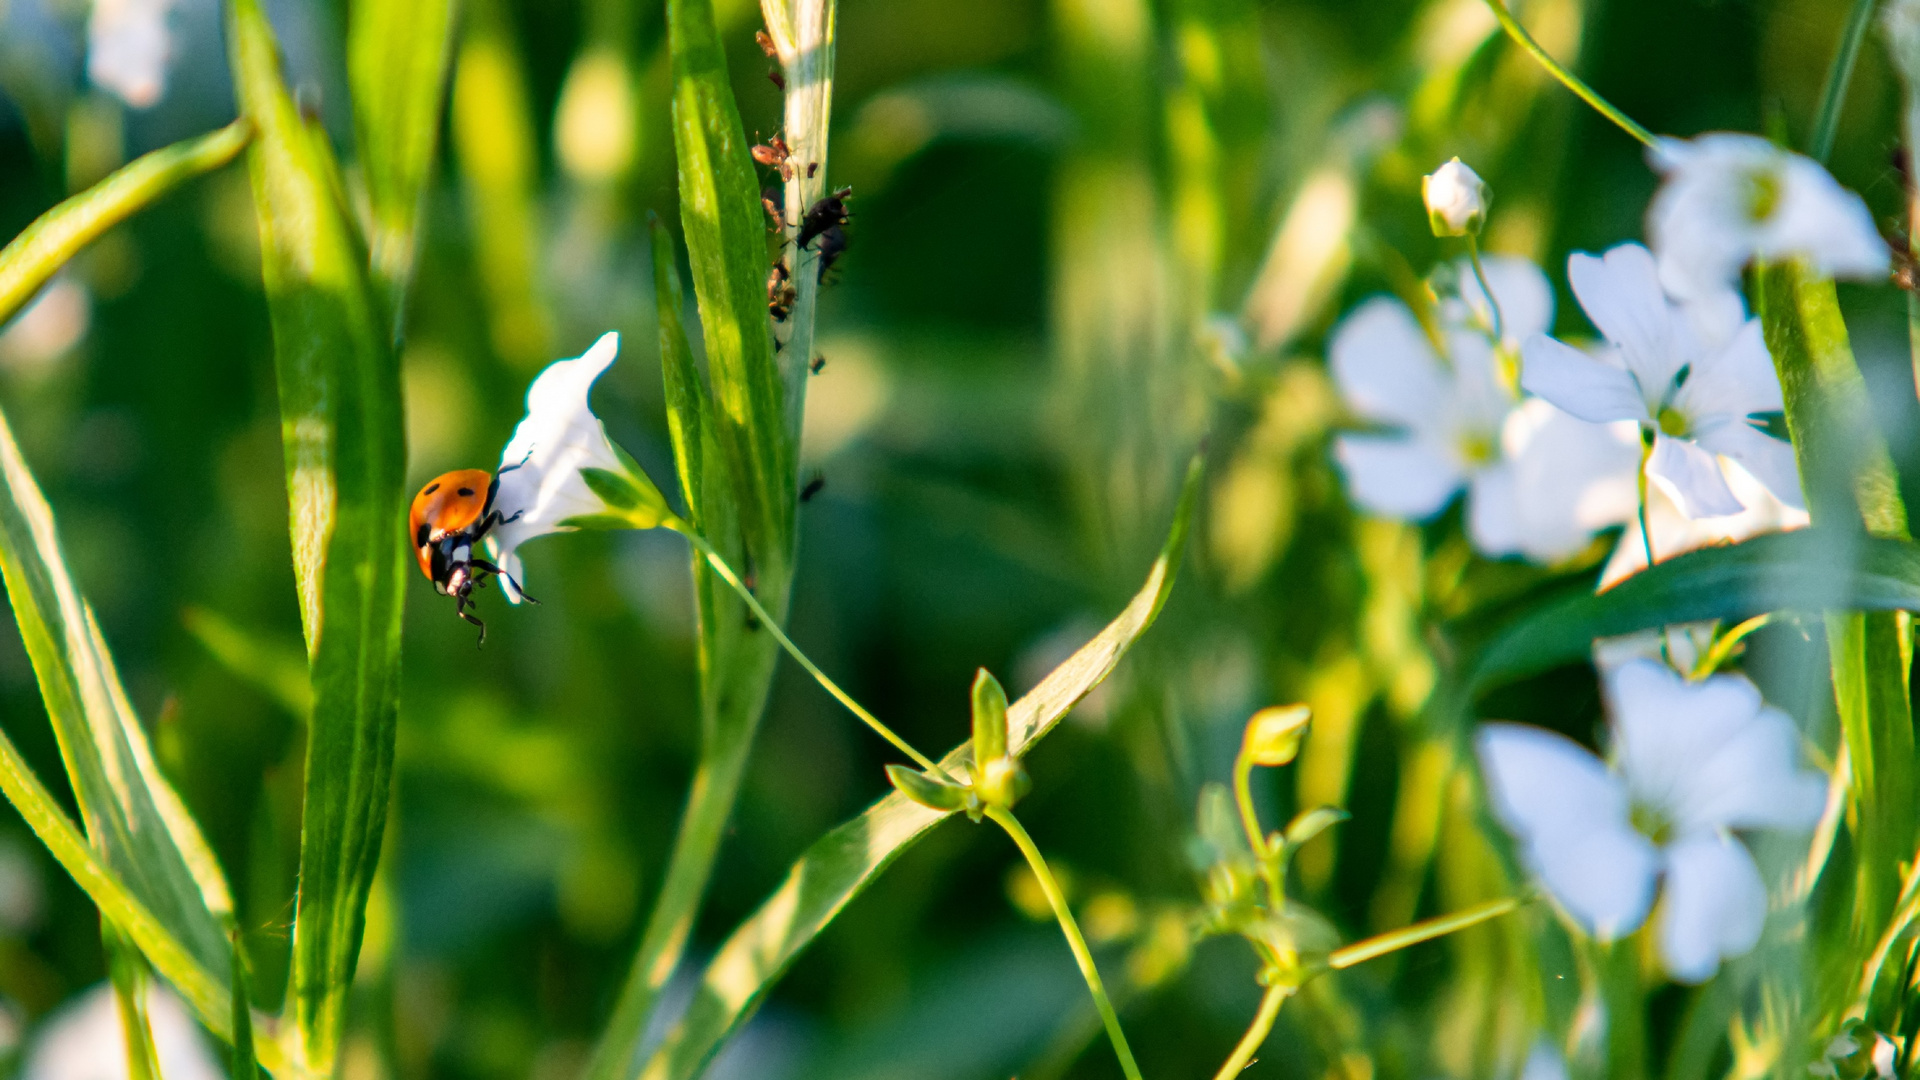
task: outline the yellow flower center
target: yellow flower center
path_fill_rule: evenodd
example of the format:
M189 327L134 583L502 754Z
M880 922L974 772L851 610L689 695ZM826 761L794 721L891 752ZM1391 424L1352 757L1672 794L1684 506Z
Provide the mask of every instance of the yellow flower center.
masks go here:
M1633 828L1657 846L1664 845L1671 837L1673 825L1664 813L1657 809L1636 803L1630 809L1630 822Z
M1672 437L1684 437L1691 427L1688 418L1678 410L1670 406L1663 406L1657 414L1656 423L1660 432Z
M1757 223L1763 222L1770 218L1778 208L1782 192L1781 178L1777 172L1771 169L1759 169L1748 174L1746 211L1750 221Z
M1491 436L1484 433L1469 433L1460 438L1458 449L1464 463L1470 466L1478 466L1487 464L1493 461L1496 455L1494 442Z

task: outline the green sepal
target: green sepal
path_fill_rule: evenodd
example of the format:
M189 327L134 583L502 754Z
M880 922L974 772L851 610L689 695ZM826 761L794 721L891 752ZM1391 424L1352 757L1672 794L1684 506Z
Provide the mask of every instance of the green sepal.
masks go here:
M1301 813L1292 819L1284 829L1283 837L1287 850L1298 848L1332 826L1349 820L1352 815L1343 809L1327 806L1322 806Z
M988 764L1006 756L1008 735L1007 720L1008 703L1004 689L984 667L977 672L971 693L972 708L973 752L976 765L983 768Z
M891 764L885 767L891 784L910 800L928 808L944 812L951 812L969 809L969 793L966 788L937 779L903 765Z
M663 496L642 470L616 447L616 452L623 460L627 470L620 472L590 467L581 469L581 477L586 486L624 521L621 527L656 528L672 516Z
M976 766L972 791L984 805L1008 810L1031 790L1031 780L1021 764L1009 756L1003 755Z

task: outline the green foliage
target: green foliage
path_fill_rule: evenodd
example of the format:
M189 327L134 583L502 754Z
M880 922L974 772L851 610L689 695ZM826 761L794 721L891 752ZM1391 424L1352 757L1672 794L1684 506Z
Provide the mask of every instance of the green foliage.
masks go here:
M407 558L403 541L405 448L398 364L325 132L305 121L282 80L273 31L255 0L236 0L228 7L228 39L242 113L259 132L249 156L265 288L272 318L295 567L315 697L308 729L299 886L289 998L303 1062L319 1073L333 1072L387 814L398 712L400 632Z

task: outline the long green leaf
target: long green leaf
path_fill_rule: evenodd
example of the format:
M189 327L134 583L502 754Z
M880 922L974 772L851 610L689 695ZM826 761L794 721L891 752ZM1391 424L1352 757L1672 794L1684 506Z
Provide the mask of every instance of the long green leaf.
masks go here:
M202 836L158 770L85 601L67 569L51 511L19 451L5 417L0 419L0 562L10 602L37 679L89 837L113 870L192 952L198 964L216 971L227 964L227 947L216 916L232 909L226 885Z
M776 892L724 942L709 965L690 1007L642 1071L642 1080L689 1080L697 1075L753 1011L794 959L851 901L932 828L952 815L913 803L895 791L813 844L794 866ZM1150 627L1170 594L1181 560L1191 516L1201 484L1201 462L1197 457L1190 467L1169 535L1143 586L1116 619L1008 709L1009 743L1015 756L1026 754L1081 699L1111 673L1127 650ZM970 762L970 743L962 743L941 760L952 772Z
M314 691L306 765L300 872L289 999L303 1063L319 1074L332 1072L386 816L395 737L405 556L402 534L405 454L399 372L367 273L365 250L345 208L337 167L323 131L304 122L282 79L274 35L256 0L230 0L228 38L241 109L259 131L249 157L276 355L296 573Z
M234 160L251 138L251 124L241 119L213 133L151 152L118 170L97 185L66 200L38 218L0 252L0 324L11 318L64 264L96 238L192 178L215 170Z
M404 313L404 299L415 261L423 200L431 176L450 61L454 12L454 0L357 0L348 7L348 71L355 113L360 162L371 207L370 249L373 272L383 285L395 329Z
M763 590L762 601L777 616L784 617L795 513L795 451L786 427L780 374L774 358L766 304L768 269L765 220L747 141L729 80L711 0L668 0L668 16L673 78L673 118L682 220L712 386L715 436L726 458L738 500L741 526Z
M1758 303L1768 346L1781 379L1787 420L1814 524L1842 537L1907 537L1908 523L1888 449L1873 420L1864 380L1854 358L1832 280L1817 276L1802 263L1762 268ZM1916 834L1916 760L1909 682L1912 653L1909 616L1901 612L1829 614L1827 633L1836 706L1849 761L1849 821L1853 830L1856 874L1847 932L1857 957L1870 950L1894 908L1900 888L1900 863L1914 851ZM1848 1000L1850 976L1834 973L1821 1012L1833 1015ZM1841 549L1833 557L1843 563L1849 554Z
M1847 610L1884 612L1920 610L1920 547L1904 539L1836 537L1820 529L1757 537L1736 545L1707 548L1666 560L1602 593L1580 590L1546 604L1510 624L1481 651L1469 684L1477 692L1565 664L1590 660L1593 641L1680 623L1715 619L1738 620L1766 612ZM1836 560L1836 549L1849 557Z
M0 790L36 836L99 909L182 995L205 1027L224 1040L233 1037L232 999L225 984L202 967L194 955L103 862L34 774L11 740L0 731ZM286 1078L305 1077L273 1043L260 1044L260 1063L276 1076Z

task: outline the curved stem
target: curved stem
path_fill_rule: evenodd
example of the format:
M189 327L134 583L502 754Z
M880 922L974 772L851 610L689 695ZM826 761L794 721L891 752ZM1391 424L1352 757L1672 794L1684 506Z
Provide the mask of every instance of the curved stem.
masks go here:
M1641 143L1650 147L1656 142L1653 135L1606 100L1585 83L1562 66L1547 53L1516 20L1501 0L1485 0L1505 32L1550 73L1576 95Z
M1141 1080L1141 1074L1120 1027L1117 1015L1107 995L1090 951L1074 919L1064 896L1041 854L1018 820L1007 810L992 806L985 814L1005 830L1024 856L1054 911L1099 1012L1127 1080Z
M864 723L926 771L943 779L952 779L939 765L919 752L850 696L808 658L787 636L713 546L688 523L677 520L664 523L685 537L703 555L714 570L741 598L762 626L771 633L784 650L836 699Z
M1277 912L1284 907L1284 893L1275 862L1270 851L1251 798L1250 781L1253 762L1244 749L1236 757L1233 776L1236 801L1250 846L1255 853L1268 894L1270 908Z
M1266 990L1255 1018L1232 1053L1216 1075L1215 1080L1231 1080L1251 1064L1254 1054L1267 1038L1283 1003L1293 993L1293 988L1283 984L1276 984Z
M1854 68L1861 50L1875 5L1875 0L1855 0L1838 49L1833 59L1823 91L1808 148L1808 155L1824 165L1830 156L1837 133L1837 128Z
M1333 951L1327 959L1328 968L1341 970L1413 945L1465 929L1516 910L1523 901L1521 897L1506 897L1484 902L1460 911L1426 920L1366 939Z
M1498 299L1492 290L1484 271L1477 243L1477 238L1469 232L1465 237L1470 262L1477 282L1488 302L1492 317L1492 330L1496 345L1504 341L1504 324Z
M1642 452L1637 478L1638 508L1638 522L1641 532L1647 569L1651 569L1655 564L1655 556L1649 523L1648 500L1649 489L1648 470L1656 436L1642 429Z
M1734 650L1745 637L1768 624L1772 618L1772 613L1764 613L1745 620L1717 636L1712 642L1710 647L1697 661L1693 670L1688 676L1690 680L1699 681L1711 675L1730 658Z

